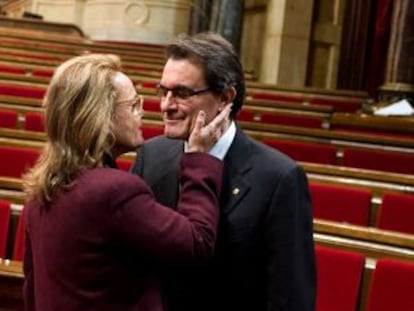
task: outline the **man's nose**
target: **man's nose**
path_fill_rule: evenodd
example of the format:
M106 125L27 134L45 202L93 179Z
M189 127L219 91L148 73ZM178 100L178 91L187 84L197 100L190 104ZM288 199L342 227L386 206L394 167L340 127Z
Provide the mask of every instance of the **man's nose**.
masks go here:
M177 102L174 96L173 95L172 91L168 91L164 97L162 98L161 99L161 108L164 109L176 109L178 105L177 106Z

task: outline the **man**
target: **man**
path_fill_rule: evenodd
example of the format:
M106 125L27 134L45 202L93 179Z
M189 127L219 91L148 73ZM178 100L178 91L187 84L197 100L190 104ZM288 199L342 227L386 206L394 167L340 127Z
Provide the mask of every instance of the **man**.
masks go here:
M185 142L193 126L197 112L201 109L207 113L207 123L229 103L233 103L231 117L227 130L210 151L224 160L225 168L221 201L221 216L215 253L209 261L200 263L188 262L181 266L170 262L166 275L167 304L170 311L262 311L269 310L306 311L314 310L316 285L311 203L305 173L295 162L281 153L247 137L236 123L235 118L243 103L245 88L242 66L230 43L217 34L202 33L191 37L181 36L166 48L167 59L158 88L158 93L161 99L161 111L165 126L165 135L149 141L139 149L133 172L143 177L151 187L159 202L175 208L178 197L178 161L186 146Z

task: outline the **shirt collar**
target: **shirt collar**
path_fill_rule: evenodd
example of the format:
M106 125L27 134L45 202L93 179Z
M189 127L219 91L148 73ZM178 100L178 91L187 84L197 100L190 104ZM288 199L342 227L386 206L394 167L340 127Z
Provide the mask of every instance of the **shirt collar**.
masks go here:
M223 160L227 153L234 139L236 132L236 126L233 120L231 123L229 127L226 131L219 139L209 152L209 154L214 156L220 159L221 160Z
M236 126L234 121L231 121L229 128L226 131L213 146L210 150L209 154L221 160L223 160L227 153L235 137L236 131ZM187 142L185 142L185 149L183 150L187 150Z

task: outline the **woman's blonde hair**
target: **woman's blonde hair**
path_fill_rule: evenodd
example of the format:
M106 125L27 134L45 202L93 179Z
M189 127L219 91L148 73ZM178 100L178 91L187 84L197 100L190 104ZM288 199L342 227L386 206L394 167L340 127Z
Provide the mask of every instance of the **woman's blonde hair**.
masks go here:
M72 58L65 62L57 68L48 87L43 104L45 111L45 126L47 137L46 146L37 163L24 177L24 190L28 198L44 202L50 201L53 193L59 189L70 187L80 170L84 168L102 165L103 154L109 152L114 143L114 136L112 132L112 121L118 93L114 85L114 76L120 69L120 60L116 55L98 54L90 54Z

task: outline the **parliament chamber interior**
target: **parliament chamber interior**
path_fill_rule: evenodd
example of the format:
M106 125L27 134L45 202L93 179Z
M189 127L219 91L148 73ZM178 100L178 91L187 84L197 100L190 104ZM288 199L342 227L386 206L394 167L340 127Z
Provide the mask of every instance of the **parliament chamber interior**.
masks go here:
M414 75L412 35L414 15L407 7L409 0L347 1L310 1L306 8L294 8L300 1L249 1L245 0L224 8L245 16L231 30L230 38L239 51L245 69L246 95L243 107L236 120L249 136L284 153L300 164L307 174L312 202L314 235L318 281L316 311L359 311L414 310L412 291L414 284ZM0 311L23 311L22 300L24 241L24 198L21 175L37 161L46 140L43 117L42 101L55 68L66 59L87 53L115 53L121 57L123 68L145 98L143 136L147 139L163 134L163 125L156 88L162 72L166 40L183 30L193 33L213 27L203 22L201 7L218 1L199 1L197 10L192 6L186 8L188 23L161 33L151 22L152 18L160 20L156 7L139 2L124 5L126 18L140 16L135 10L146 10L145 19L135 21L137 28L150 24L140 39L127 36L134 28L126 22L123 35L114 21L113 34L107 29L99 32L100 22L95 26L78 18L58 20L58 9L49 8L40 1L0 1L0 34ZM307 35L300 37L294 45L291 41L299 34L290 35L297 16L302 23L308 11ZM129 171L136 153L127 153L116 160L120 170ZM271 36L278 32L265 14L283 18L285 24L278 39L273 41ZM228 11L213 10L211 18L219 21ZM285 7L284 15L277 13L281 2L292 3ZM407 113L398 112L398 105L405 105ZM338 14L342 16L333 27L328 21L334 21ZM158 39L149 40L151 28ZM165 10L181 9L167 4ZM389 107L386 114L376 112ZM224 31L217 22L216 31Z

